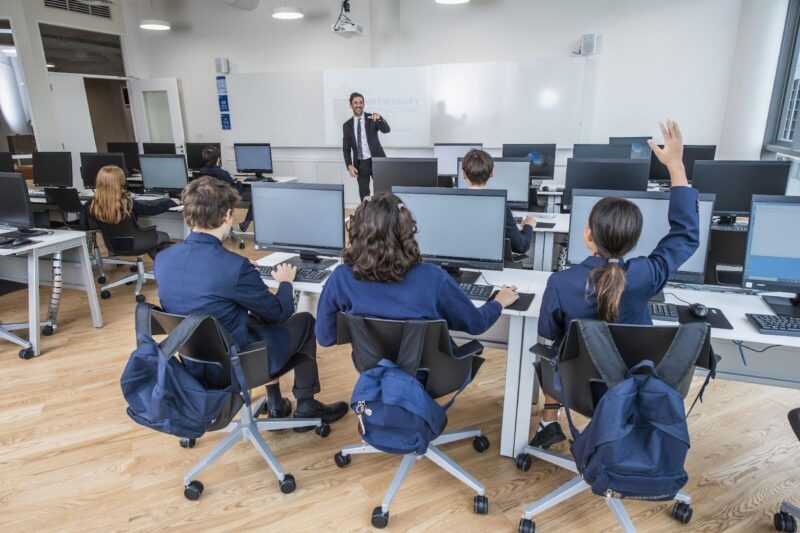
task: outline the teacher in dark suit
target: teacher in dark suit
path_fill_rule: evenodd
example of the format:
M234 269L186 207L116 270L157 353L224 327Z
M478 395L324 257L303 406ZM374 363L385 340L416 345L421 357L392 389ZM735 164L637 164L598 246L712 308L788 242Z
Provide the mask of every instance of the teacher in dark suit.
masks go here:
M387 121L376 112L369 115L364 115L364 99L363 95L353 92L350 97L349 102L354 114L353 118L346 121L343 126L343 149L345 162L350 176L358 179L360 199L370 195L370 179L372 172L372 157L386 157L378 136L378 131L385 134L391 132Z

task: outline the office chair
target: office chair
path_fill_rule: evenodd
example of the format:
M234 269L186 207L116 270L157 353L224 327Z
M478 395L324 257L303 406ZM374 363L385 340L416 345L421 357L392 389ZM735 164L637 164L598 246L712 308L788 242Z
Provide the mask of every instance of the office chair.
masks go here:
M453 349L446 322L442 320L428 321L404 321L354 317L339 313L337 317L337 344L352 344L352 357L355 368L359 373L377 366L379 360L385 358L394 361L401 369L414 376L425 375L425 388L432 398L438 398L458 390L469 375L475 375L485 359L479 357L484 348L476 339ZM472 438L474 450L481 453L489 448L489 440L481 434L480 429L466 429L455 431L444 431L428 445L425 455L408 454L404 456L381 505L373 509L371 523L375 528L385 528L388 523L390 505L415 461L427 458L476 492L474 500L474 511L479 514L488 514L488 500L485 495L484 485L462 468L439 449L440 445L465 439ZM411 327L425 327L421 353L417 359L399 352L407 325ZM347 446L334 456L336 465L341 468L348 466L354 454L383 453L363 441L360 445ZM367 338L358 333L353 321L363 321Z
M218 430L230 433L219 443L184 476L184 496L191 501L198 500L205 487L196 477L240 441L249 441L264 459L277 477L281 491L287 495L296 489L294 476L285 473L260 432L315 426L315 432L322 437L328 437L331 427L318 419L289 418L279 419L257 420L253 414L259 411L266 398L262 397L255 405L251 405L249 395L242 394L242 403L238 418L223 427L212 427L210 431ZM219 367L221 376L231 376L231 347L235 344L227 331L214 317L208 316L178 351L179 357ZM249 390L264 385L282 374L270 375L268 371L268 359L266 343L262 341L240 348L239 355L246 385ZM136 312L142 322L150 325L150 335L168 335L184 320L184 316L166 313L151 304L139 303ZM195 445L192 441L189 448Z
M781 505L779 513L775 513L773 523L775 529L782 532L793 533L797 531L797 519L800 518L800 507L784 500ZM800 440L800 408L795 408L788 413L788 419L791 427L798 440Z
M602 351L602 347L588 345L579 326L579 320L573 320L557 355L548 348L537 343L531 350L541 358L536 364L536 371L543 391L563 403L562 399L566 396L570 410L590 418L607 388L604 380L591 358L590 351ZM519 533L532 533L536 530L532 517L589 489L589 485L583 479L572 456L559 454L538 447L526 446L516 458L516 465L520 470L527 471L531 468L533 457L540 459L576 473L576 477L527 507L519 524ZM649 359L657 365L663 359L678 330L677 326L608 325L616 347L629 369L645 359ZM625 533L636 531L620 499L608 495L604 498ZM677 502L672 509L672 516L685 525L692 517L691 497L682 491L675 496ZM715 356L710 344L710 335L708 329L699 346L696 366L710 369L710 359ZM681 383L678 391L682 398L687 395L694 372L689 372ZM555 387L553 367L557 364L561 378L561 391Z
M506 238L504 240L504 268L519 269L523 269L523 259L529 256L525 254L518 254L514 253L511 247L510 239Z
M538 187L529 187L529 207L528 211L535 213L544 213L547 211L546 200L544 205L540 204L539 200L538 191Z

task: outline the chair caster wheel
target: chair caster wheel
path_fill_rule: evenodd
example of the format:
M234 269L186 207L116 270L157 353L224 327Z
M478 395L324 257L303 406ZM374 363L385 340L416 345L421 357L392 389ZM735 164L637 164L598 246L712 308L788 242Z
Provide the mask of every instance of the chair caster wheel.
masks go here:
M532 457L530 454L522 453L517 456L515 461L517 468L523 471L529 471L532 465Z
M180 438L179 443L182 448L194 448L196 443L196 439L194 438Z
M111 296L110 292L107 290L101 290L100 295L102 299L106 300L110 298Z
M477 436L472 440L473 447L478 453L482 453L489 449L490 445L489 439L485 436Z
M53 326L51 325L47 325L42 328L42 335L46 336L50 336L53 335L54 331L55 331Z
M239 249L245 249L245 244L244 242L240 242L238 246Z
M105 284L107 280L105 276L100 276L97 278L97 282L101 284Z
M474 498L474 512L481 515L488 514L489 510L489 505L488 498L483 495L476 495Z
M335 463L337 467L342 468L346 467L351 463L352 459L352 455L344 455L340 452L337 452L334 457Z
M184 487L184 496L191 501L197 501L203 492L204 488L203 484L199 480L194 480Z
M531 520L522 518L519 523L518 533L535 533L535 523Z
M693 511L690 505L683 502L676 502L673 508L671 513L673 517L684 525L689 523L693 515Z
M296 483L294 477L290 474L286 474L283 480L279 482L281 492L285 494L289 494L293 492L296 488Z
M23 348L25 349L20 350L18 356L22 359L26 360L30 359L34 357L34 353L32 348Z
M136 273L138 271L138 267L134 265L135 266L130 266L129 269L131 273Z
M137 303L142 303L146 301L145 295L141 294L139 294L135 296Z
M371 522L372 526L376 528L381 529L385 528L388 524L389 516L389 512L383 513L381 505L374 508L372 513Z
M324 423L319 426L316 426L314 430L316 434L322 438L328 437L330 435L331 429L329 424Z
M780 532L793 533L797 532L797 523L795 517L786 512L778 512L780 513L775 513L773 523L775 530Z

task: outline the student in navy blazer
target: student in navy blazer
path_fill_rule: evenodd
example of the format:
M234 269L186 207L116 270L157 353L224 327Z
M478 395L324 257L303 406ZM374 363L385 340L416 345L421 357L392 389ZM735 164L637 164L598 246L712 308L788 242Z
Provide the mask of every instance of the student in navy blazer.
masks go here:
M198 174L211 176L227 183L231 186L236 189L243 201L248 202L252 202L251 188L243 183L233 178L229 172L220 167L221 157L220 149L213 145L209 145L202 150L202 157L205 163L204 167L198 169ZM246 231L253 217L251 204L248 208L243 222L239 224L240 231Z
M265 285L258 271L248 259L224 248L222 243L232 227L233 210L239 199L238 193L220 180L205 176L191 182L183 191L184 217L192 231L186 240L159 254L156 258L154 270L161 307L167 312L177 314L204 313L216 317L240 347L259 341L265 341L267 346L269 376L279 376L293 368L295 373L294 394L298 401L295 417L320 418L329 424L347 414L347 404L343 402L325 405L315 400L314 395L320 391L316 355L316 341L313 330L314 318L308 313L295 314L292 284L297 269L281 264L272 275L281 285L274 296ZM282 396L277 379L267 385L269 417L284 418L291 414L291 402Z
M659 148L651 138L648 143L656 156L669 169L672 186L668 214L670 230L648 256L623 259L636 245L642 229L642 215L638 207L630 201L619 198L604 198L594 206L583 234L584 242L593 254L577 266L554 274L549 278L543 298L538 327L538 334L542 342L551 345L556 352L572 320L583 318L598 318L608 322L630 324L652 325L647 302L662 289L674 271L690 258L699 246L698 192L689 186L682 160L683 144L680 130L674 121L659 125L664 138L664 148ZM546 448L566 438L557 420L559 406L554 399L546 397L542 420L531 445Z
M473 149L468 152L462 160L462 172L469 188L475 188L479 189L490 188L489 180L493 175L494 162L491 156L483 150ZM533 216L526 216L521 223L522 230L516 224L511 208L506 205L505 238L509 239L512 251L519 254L529 252L533 237L533 229L537 223Z
M336 313L341 312L355 316L364 316L399 320L420 319L427 320L446 319L449 329L478 335L490 328L500 316L502 309L518 299L516 287L503 287L494 300L476 307L451 276L438 266L423 263L415 237L416 225L413 216L396 195L389 193L379 193L360 204L347 226L349 244L343 255L343 264L336 268L327 280L318 303L316 330L318 342L323 346L330 346L336 343Z

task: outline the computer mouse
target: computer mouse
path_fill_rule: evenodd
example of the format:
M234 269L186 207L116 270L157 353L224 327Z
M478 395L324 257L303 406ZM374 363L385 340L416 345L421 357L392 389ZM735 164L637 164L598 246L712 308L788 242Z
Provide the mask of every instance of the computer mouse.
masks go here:
M704 319L708 317L709 312L708 308L704 305L699 303L694 303L689 306L690 313L695 317L699 319Z
M29 244L30 240L26 238L22 237L24 238L18 238L14 240L11 244L12 247L23 246L21 245Z

